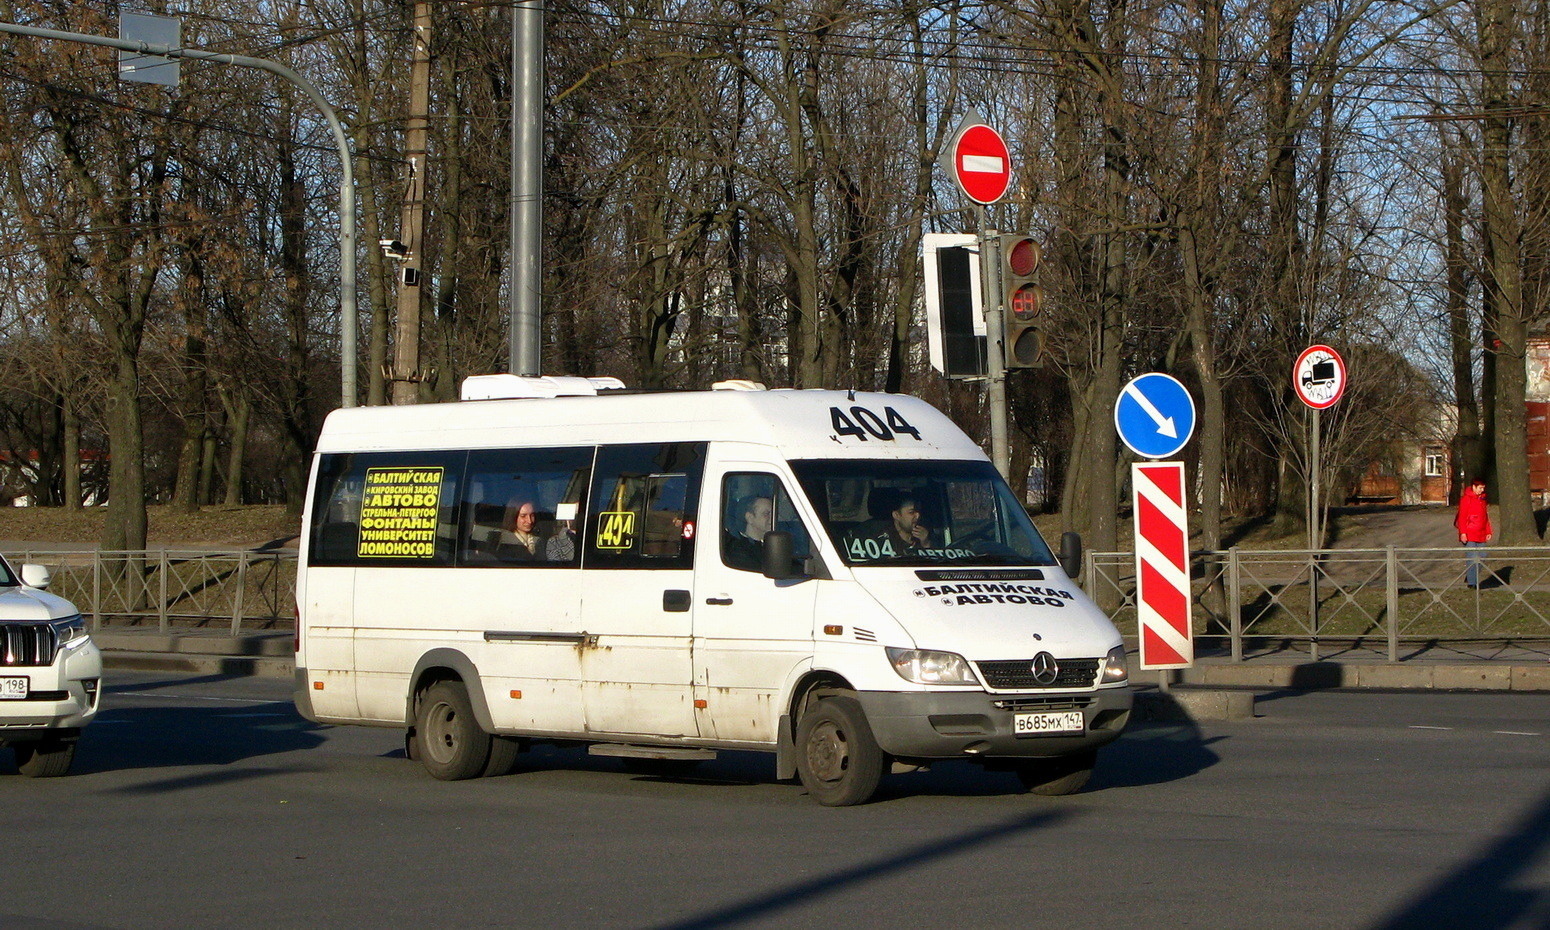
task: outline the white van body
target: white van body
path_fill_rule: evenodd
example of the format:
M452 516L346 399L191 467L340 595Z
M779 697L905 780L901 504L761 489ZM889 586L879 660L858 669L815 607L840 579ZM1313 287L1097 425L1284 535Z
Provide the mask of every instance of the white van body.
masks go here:
M72 762L81 729L94 718L98 710L102 664L99 650L90 637L85 619L70 601L44 591L50 580L48 570L42 565L24 564L19 575L0 557L0 745L13 748L18 768L25 775L40 777L66 775Z
M336 410L324 423L312 471L298 577L297 707L314 722L406 728L409 751L440 777L459 778L505 770L526 739L584 741L598 753L688 763L722 749L775 751L778 778L798 774L823 804L855 804L870 795L887 761L899 769L962 757L1016 770L1033 790L1057 793L1081 787L1098 747L1120 736L1132 708L1122 640L1113 625L1061 569L979 447L930 404L901 395L803 390L730 390L505 400ZM915 509L925 538L898 542L899 513Z

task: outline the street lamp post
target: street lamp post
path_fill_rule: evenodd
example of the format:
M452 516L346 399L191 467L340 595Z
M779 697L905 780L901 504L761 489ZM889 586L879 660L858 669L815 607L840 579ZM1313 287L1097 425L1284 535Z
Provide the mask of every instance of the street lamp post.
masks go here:
M356 406L356 330L357 326L355 244L356 239L353 164L349 141L335 112L319 91L307 80L289 67L270 60L187 48L173 48L146 43L0 22L0 33L88 44L153 56L193 59L265 70L289 81L303 92L319 109L329 124L342 165L339 205L340 221L341 407Z

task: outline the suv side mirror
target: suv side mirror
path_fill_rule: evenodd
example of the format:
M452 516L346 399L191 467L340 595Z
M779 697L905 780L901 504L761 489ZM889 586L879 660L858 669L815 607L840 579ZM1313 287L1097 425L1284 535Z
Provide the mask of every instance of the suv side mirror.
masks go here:
M51 572L46 566L39 564L27 563L22 565L20 573L22 582L31 587L41 589L47 588L51 581Z
M1078 577L1082 567L1082 541L1079 533L1073 532L1067 532L1062 534L1058 559L1060 566L1067 576L1074 580Z
M784 580L800 576L794 569L794 539L790 532L772 530L766 533L763 538L762 572L766 577L776 580Z

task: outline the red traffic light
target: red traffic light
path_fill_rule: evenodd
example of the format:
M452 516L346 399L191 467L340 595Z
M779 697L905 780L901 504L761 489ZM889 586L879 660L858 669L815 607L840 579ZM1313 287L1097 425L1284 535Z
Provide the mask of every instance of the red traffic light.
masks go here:
M1006 367L1035 367L1042 363L1044 339L1041 332L1042 288L1032 279L1041 259L1041 249L1035 240L1022 234L1008 234L1000 237L1001 295L1003 309L1003 360Z
M1021 277L1031 275L1039 263L1041 256L1041 250L1037 243L1030 238L1017 238L1011 242L1005 258L1007 266L1013 274Z

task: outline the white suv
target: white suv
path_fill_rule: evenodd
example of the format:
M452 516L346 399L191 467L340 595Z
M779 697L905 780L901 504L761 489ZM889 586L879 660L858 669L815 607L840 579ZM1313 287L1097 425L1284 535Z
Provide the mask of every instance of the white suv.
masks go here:
M100 652L89 636L86 622L71 601L42 591L50 582L49 570L42 565L23 564L20 576L0 557L0 746L11 745L21 774L37 777L64 776L72 763L80 731L97 713L100 695L102 662Z

